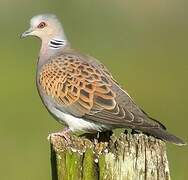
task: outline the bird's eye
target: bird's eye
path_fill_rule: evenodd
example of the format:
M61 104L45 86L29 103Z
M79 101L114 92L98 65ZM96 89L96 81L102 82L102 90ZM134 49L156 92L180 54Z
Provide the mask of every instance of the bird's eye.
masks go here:
M41 22L37 27L41 29L45 27L46 25L46 23L45 22Z

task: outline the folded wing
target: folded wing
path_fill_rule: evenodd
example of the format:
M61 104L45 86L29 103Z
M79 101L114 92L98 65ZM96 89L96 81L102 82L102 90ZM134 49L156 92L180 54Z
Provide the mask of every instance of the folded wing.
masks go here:
M118 127L130 127L132 128L140 126L151 127L156 127L160 125L154 121L148 121L147 117L134 103L130 97L126 92L122 90L114 80L108 71L104 66L100 64L94 65L88 61L84 60L80 57L69 54L64 54L50 61L48 64L44 65L40 73L39 82L43 90L47 95L52 97L58 105L58 108L63 110L77 117L81 117L89 121L94 121L100 123L111 125Z

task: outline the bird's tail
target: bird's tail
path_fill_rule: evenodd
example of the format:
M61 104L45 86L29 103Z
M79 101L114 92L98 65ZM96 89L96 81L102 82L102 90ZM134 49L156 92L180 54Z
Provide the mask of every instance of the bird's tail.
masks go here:
M183 140L179 138L174 135L169 133L169 132L162 128L150 128L152 129L143 130L143 132L147 133L155 137L162 139L162 140L167 141L180 146L185 145L187 145L187 143Z

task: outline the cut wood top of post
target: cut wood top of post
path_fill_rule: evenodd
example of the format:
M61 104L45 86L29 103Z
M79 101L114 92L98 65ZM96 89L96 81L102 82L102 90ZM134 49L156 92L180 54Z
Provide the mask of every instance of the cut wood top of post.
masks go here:
M147 150L147 149L154 150L156 151L159 147L163 149L165 152L166 148L165 142L162 141L151 136L148 136L144 134L125 134L121 133L118 137L113 134L110 138L109 141L99 141L96 139L90 140L87 138L74 136L71 136L71 139L68 144L66 140L62 137L58 136L51 136L50 138L50 142L55 150L55 151L60 152L70 150L73 152L85 153L85 152L88 148L94 150L94 153L97 153L98 155L112 151L113 152L118 151L118 149L116 149L116 144L120 145L128 150L129 149L137 149L141 148Z

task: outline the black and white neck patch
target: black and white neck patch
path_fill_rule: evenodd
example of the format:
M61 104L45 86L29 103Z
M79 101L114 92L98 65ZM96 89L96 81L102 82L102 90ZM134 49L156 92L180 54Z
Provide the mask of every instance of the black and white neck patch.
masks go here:
M53 39L49 41L49 47L52 49L59 49L66 45L66 40L60 39Z

